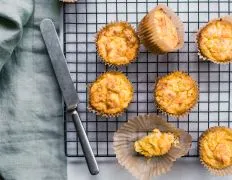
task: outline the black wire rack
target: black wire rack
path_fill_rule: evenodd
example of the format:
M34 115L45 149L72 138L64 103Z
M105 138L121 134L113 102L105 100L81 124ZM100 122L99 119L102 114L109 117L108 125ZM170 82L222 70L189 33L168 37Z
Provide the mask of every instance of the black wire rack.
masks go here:
M201 133L210 127L215 126L223 126L230 127L231 123L230 119L232 110L231 105L231 65L219 65L199 60L195 42L195 35L199 28L211 19L230 14L232 8L230 0L207 0L156 0L80 0L76 3L72 4L65 4L63 8L63 30L64 50L68 65L78 94L80 98L79 112L95 154L98 157L115 157L112 147L112 141L114 132L125 122L130 118L141 114L154 113L158 113L153 101L153 89L156 78L173 71L179 70L187 72L190 75L199 83L200 95L199 102L189 115L185 117L177 119L163 116L172 124L189 132L193 138L193 145L187 157L198 157L197 141ZM87 110L88 101L87 90L87 85L91 83L99 74L110 69L103 64L96 53L95 44L95 36L97 31L107 23L120 20L127 21L136 28L144 15L150 10L160 3L164 3L174 10L180 17L184 23L185 27L185 43L183 48L177 52L169 53L165 55L154 55L150 53L142 46L137 61L127 67L117 69L123 71L133 83L135 91L133 101L126 112L121 117L107 119L95 115ZM65 152L67 157L82 157L83 153L79 144L75 129L73 124L69 117L65 118Z

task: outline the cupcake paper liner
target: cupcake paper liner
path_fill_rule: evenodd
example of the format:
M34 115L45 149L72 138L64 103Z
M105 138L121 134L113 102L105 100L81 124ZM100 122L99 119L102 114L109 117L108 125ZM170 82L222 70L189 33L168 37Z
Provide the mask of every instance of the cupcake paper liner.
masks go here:
M118 162L123 166L133 175L137 178L141 180L148 180L152 178L152 176L157 176L166 173L170 170L173 165L173 162L177 159L187 154L191 146L192 141L192 137L188 133L183 130L176 128L164 120L160 117L156 115L151 114L149 115L139 116L132 119L122 125L114 135L114 139L113 146ZM151 131L156 128L163 132L169 132L175 134L179 139L179 143L175 146L174 144L170 149L167 154L160 156L156 156L151 158L147 158L143 156L136 153L134 149L134 142L139 139L140 139L148 134L146 133Z
M224 17L213 19L211 20L207 23L201 27L199 29L196 35L196 42L198 53L199 58L205 61L208 60L206 61L210 61L217 64L230 64L228 63L232 62L232 59L228 61L222 62L214 60L204 56L201 52L200 48L199 47L199 37L202 30L208 25L213 22L220 20L224 20L229 22L232 23L232 17L230 16L224 16Z
M170 8L163 4L161 4L157 6L152 10L144 17L139 25L139 31L138 31L141 41L147 49L153 53L158 54L163 54L168 52L172 52L177 50L184 46L184 26L181 20ZM154 18L153 20L153 15L158 9L161 9L169 16L171 20L174 24L177 30L179 40L179 44L174 48L170 49L159 37L153 30L154 28L153 24Z
M201 141L209 132L214 130L215 129L223 129L227 127L219 126L215 126L217 127L212 127L208 129L204 132L202 134L199 139L199 144L200 160L201 164L212 174L217 176L221 176L232 175L232 165L228 167L221 169L216 169L205 163L202 158L201 152L202 150Z
M115 22L111 22L101 28L97 33L95 38L96 50L98 55L105 65L113 67L116 67L127 66L132 63L136 60L139 54L139 50L140 42L139 38L135 29L131 24L125 21L113 21ZM127 25L127 27L133 30L134 34L136 37L138 41L138 47L135 57L127 63L125 64L113 64L106 61L105 58L102 57L100 51L99 53L99 48L97 44L97 43L99 36L103 30L104 30L108 27L113 25L117 23L120 23L124 25Z
M159 80L160 79L165 76L167 76L173 73L177 72L181 72L187 74L186 72L182 71L175 71L168 73L168 74L157 78L156 83L155 81L154 92L154 103L158 110L159 111L163 114L171 117L177 118L181 118L186 116L191 112L193 108L195 108L199 100L199 87L197 82L193 79L193 82L194 80L196 87L197 85L197 91L198 95L195 101L192 106L189 110L182 114L177 115L169 113L165 111L161 108L156 100L155 94L156 86Z
M106 114L102 112L97 111L96 109L91 106L90 101L91 97L90 99L90 89L92 85L96 82L98 78L102 76L106 73L113 72L121 73L121 74L125 75L125 76L129 82L131 82L126 75L122 72L118 71L113 71L114 70L110 71L107 71L100 74L91 84L87 86L88 102L88 108L87 106L88 111L97 114L95 115L99 115L107 118L118 117L122 115L129 106L131 102L128 105L128 107L121 110L123 111L118 113L112 114ZM132 99L131 101L133 100L133 96ZM134 88L133 91L134 93ZM131 84L132 86L132 83Z

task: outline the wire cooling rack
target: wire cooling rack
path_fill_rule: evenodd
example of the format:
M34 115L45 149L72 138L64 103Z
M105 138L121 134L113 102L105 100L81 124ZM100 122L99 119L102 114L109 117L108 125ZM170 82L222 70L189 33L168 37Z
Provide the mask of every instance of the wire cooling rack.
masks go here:
M125 122L130 118L139 114L158 113L153 101L153 89L156 78L173 71L179 70L187 72L199 83L200 91L199 103L197 105L189 115L183 118L177 119L163 116L172 124L189 132L193 138L193 144L188 156L193 157L198 157L197 143L199 137L203 131L210 127L219 125L230 127L231 109L231 65L219 65L199 60L195 43L195 34L200 27L211 19L230 14L231 8L231 2L223 0L207 0L168 0L164 1L146 0L80 0L74 4L65 4L63 8L63 30L64 50L68 65L78 94L80 98L79 112L95 154L98 157L115 157L112 147L112 140L114 132ZM133 83L135 91L133 101L126 112L121 117L105 119L87 111L87 91L86 87L100 74L105 71L111 69L103 64L97 55L94 42L96 32L107 23L120 20L127 21L136 27L144 15L150 10L160 3L164 3L174 10L184 22L185 28L185 42L184 46L180 51L163 55L154 55L148 52L141 45L141 52L136 62L126 67L117 69L123 71ZM71 120L67 117L65 121L65 152L68 157L84 156L77 138L74 126Z

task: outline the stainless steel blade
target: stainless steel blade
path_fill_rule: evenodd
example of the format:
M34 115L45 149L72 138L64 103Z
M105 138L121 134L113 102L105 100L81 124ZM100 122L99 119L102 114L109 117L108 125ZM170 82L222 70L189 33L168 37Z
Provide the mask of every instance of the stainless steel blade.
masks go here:
M53 23L50 19L46 19L41 22L40 28L42 33L42 35L44 40L52 63L55 74L57 79L68 110L71 110L76 108L79 101L78 98L73 82L71 78L65 58L61 47L57 33L55 27Z
M56 76L62 92L68 111L68 113L72 115L73 122L80 140L80 141L85 157L89 170L92 175L95 175L99 173L99 169L91 147L87 136L84 128L81 122L81 120L76 110L78 99L77 94L75 89L69 72L61 46L59 42L58 36L55 27L53 23L50 19L46 19L41 22L40 28L51 60Z

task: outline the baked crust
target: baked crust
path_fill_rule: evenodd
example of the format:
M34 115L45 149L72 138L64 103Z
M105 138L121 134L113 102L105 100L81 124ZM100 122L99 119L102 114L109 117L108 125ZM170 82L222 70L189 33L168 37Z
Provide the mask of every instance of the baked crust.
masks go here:
M183 115L189 111L196 103L198 99L199 92L198 91L198 87L196 83L190 76L185 73L177 71L169 74L158 79L157 84L156 82L155 90L154 94L156 103L157 103L158 107L161 111L174 116L179 116Z
M115 23L111 23L107 25L102 29L101 29L97 35L96 44L97 50L100 56L106 64L115 65L125 65L130 63L134 60L135 60L138 54L139 48L139 40L137 35L135 31L132 27L131 25L126 22L117 22Z
M201 138L200 139L200 157L202 161L212 168L217 169L222 169L228 167L232 165L232 129L224 127L213 127L204 132Z
M143 156L147 157L160 156L166 154L171 148L174 143L176 144L179 142L173 133L160 132L160 130L158 129L154 129L150 134L135 142L134 147L136 152L143 155Z
M218 62L228 62L232 60L232 23L224 19L217 19L219 20L214 20L210 22L204 27L200 30L198 37L198 46L199 50L203 57L205 57L210 60L212 60Z
M154 30L157 35L160 39L162 41L171 49L173 49L178 45L179 41L177 30L174 24L170 18L162 9L160 9L154 12L154 26L155 26Z
M131 83L123 73L115 71L111 71L113 72L107 72L99 76L95 82L93 82L89 89L89 102L90 108L97 112L98 113L103 115L110 116L116 115L121 113L127 108L133 97L133 87Z

